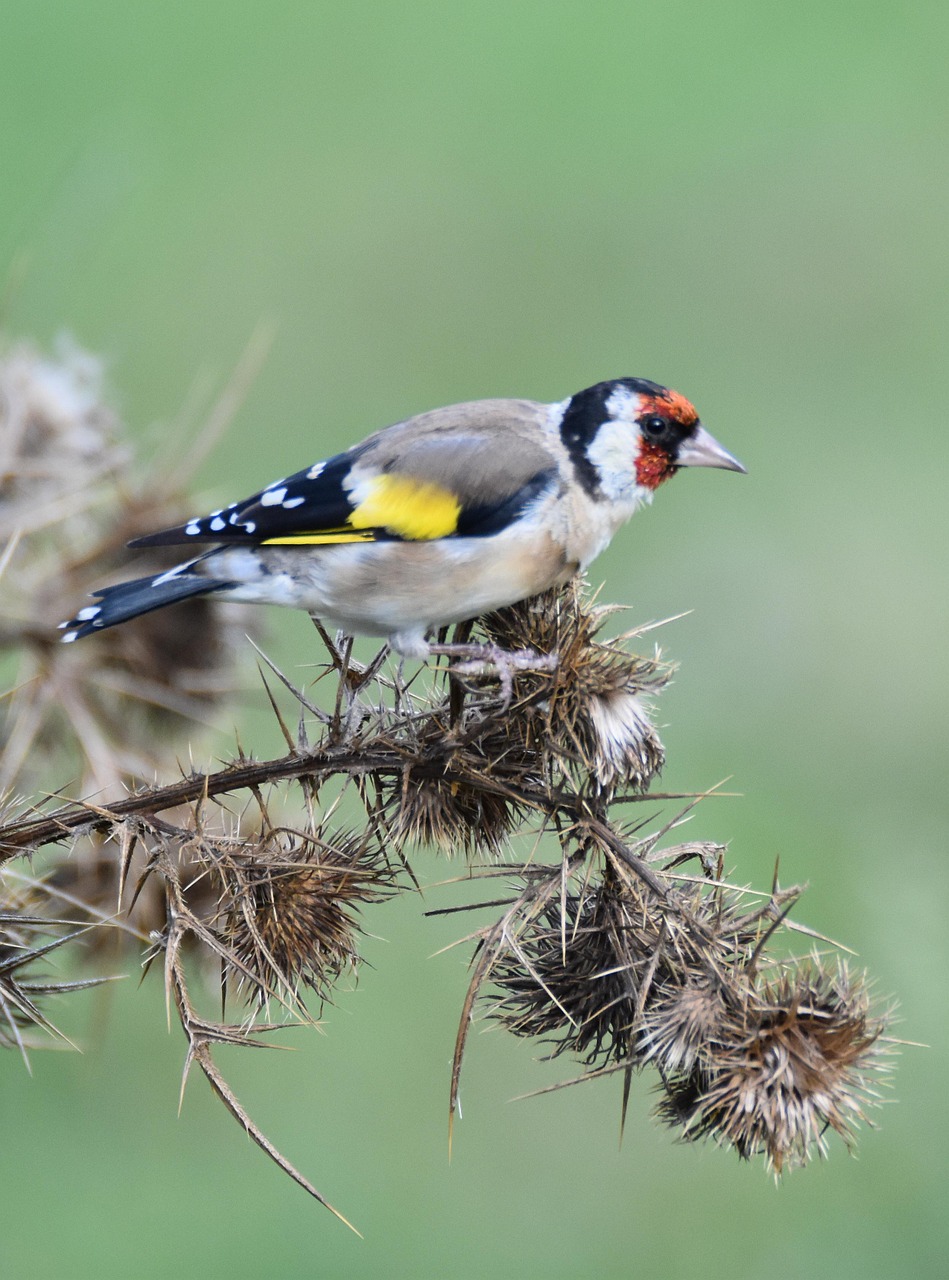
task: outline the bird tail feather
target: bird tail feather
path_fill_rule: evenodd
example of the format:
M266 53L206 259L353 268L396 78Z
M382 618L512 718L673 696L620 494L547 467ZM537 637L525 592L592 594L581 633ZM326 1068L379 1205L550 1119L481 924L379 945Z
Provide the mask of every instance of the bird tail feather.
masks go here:
M233 582L210 579L206 576L190 572L192 562L164 573L125 582L95 591L93 598L101 602L81 609L74 618L60 624L60 629L64 631L61 642L68 643L124 622L132 618L194 596L234 587Z

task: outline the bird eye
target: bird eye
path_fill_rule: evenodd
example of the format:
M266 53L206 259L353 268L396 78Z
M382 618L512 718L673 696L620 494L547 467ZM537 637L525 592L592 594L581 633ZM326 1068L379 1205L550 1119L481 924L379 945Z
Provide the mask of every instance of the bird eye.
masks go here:
M658 439L665 433L669 425L667 419L659 415L650 415L641 420L640 423L643 433L651 439Z

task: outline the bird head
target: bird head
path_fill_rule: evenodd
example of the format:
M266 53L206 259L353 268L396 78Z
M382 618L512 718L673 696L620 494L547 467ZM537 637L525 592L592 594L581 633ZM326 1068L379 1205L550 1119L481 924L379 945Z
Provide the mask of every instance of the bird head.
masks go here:
M681 467L698 466L714 467L745 473L745 467L704 429L694 405L678 392L642 378L621 378L595 385L574 395L566 404L560 426L561 436L573 459L582 483L590 492L599 491L613 499L622 500L636 491L646 499Z

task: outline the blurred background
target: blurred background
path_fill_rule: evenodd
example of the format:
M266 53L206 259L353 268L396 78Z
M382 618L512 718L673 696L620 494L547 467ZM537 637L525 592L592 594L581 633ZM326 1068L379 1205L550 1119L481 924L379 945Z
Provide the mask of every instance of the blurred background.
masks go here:
M296 1032L297 1053L222 1059L242 1099L278 1145L366 1234L361 1243L273 1168L194 1078L176 1120L183 1042L165 1028L159 974L60 1013L84 1054L34 1053L31 1079L12 1053L1 1061L4 1266L19 1276L473 1276L870 1277L944 1275L946 1252L946 778L947 668L945 339L949 10L940 5L715 2L329 3L6 3L0 16L0 268L5 332L50 346L63 331L106 360L115 403L153 456L186 408L199 419L261 322L275 331L270 353L227 434L196 476L196 510L237 498L406 414L461 399L512 395L554 400L608 376L641 375L678 387L751 474L684 473L596 564L593 577L640 622L692 610L663 631L663 648L682 668L661 706L669 788L702 789L728 777L742 797L705 802L688 828L692 837L727 841L736 879L766 887L778 856L783 881L811 884L796 917L849 944L901 1010L898 1034L931 1047L905 1049L889 1103L853 1161L835 1141L830 1158L774 1185L763 1169L712 1148L678 1146L650 1119L650 1079L638 1079L621 1149L616 1079L515 1103L513 1096L572 1074L571 1064L536 1065L532 1046L495 1033L472 1038L451 1165L445 1150L449 1059L466 978L464 948L433 958L468 922L425 919L423 909L450 901L444 890L374 908L360 983L327 1012L324 1033ZM305 618L268 617L268 650L296 671L315 659ZM281 749L250 680L242 734L259 753ZM429 882L445 868L419 857ZM234 741L230 716L216 750Z

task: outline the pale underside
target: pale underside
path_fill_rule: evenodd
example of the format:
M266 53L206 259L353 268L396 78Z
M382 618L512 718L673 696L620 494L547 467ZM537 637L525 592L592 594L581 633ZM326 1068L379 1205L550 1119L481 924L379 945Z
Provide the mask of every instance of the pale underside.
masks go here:
M244 579L240 586L223 593L228 598L244 602L271 603L304 609L349 633L389 637L395 647L410 657L426 653L425 633L439 626L465 620L540 592L571 577L580 565L566 558L561 547L547 536L532 538L528 544L506 533L490 539L467 538L429 542L380 542L307 549L304 556L292 548L227 549L212 560L214 577Z

